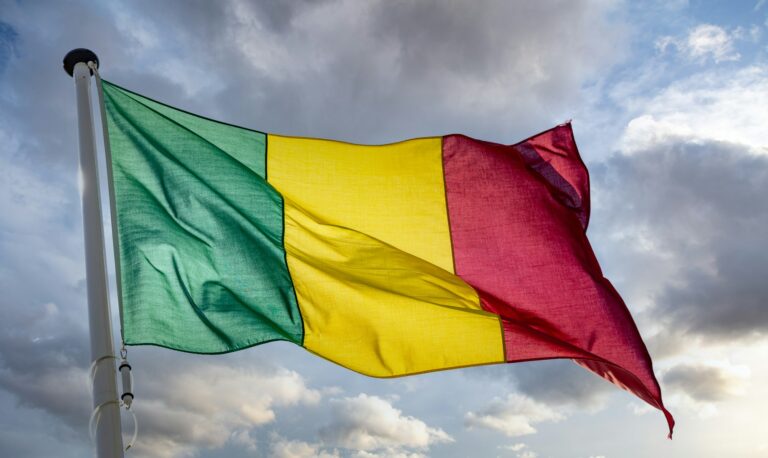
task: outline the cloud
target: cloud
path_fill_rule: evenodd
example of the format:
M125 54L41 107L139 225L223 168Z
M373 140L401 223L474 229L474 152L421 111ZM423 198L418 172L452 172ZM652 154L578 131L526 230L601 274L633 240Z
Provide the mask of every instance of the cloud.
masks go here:
M752 154L768 154L768 138L765 134L765 126L768 121L768 66L748 66L738 70L698 73L674 83L647 99L629 100L629 104L635 106L640 113L629 122L619 144L620 150L627 154L635 153L673 142L699 142L714 141L745 145Z
M230 435L230 440L233 444L237 444L250 452L256 452L258 449L258 443L256 439L251 435L250 431L244 429L242 430L237 430Z
M527 446L525 443L518 443L510 445L499 446L500 449L507 450L515 453L515 458L536 458L538 455L534 451L530 450L526 450Z
M603 406L609 394L615 392L615 387L569 360L552 360L532 363L520 368L516 368L513 373L517 383L516 388L523 394L550 406L577 406L581 408L598 409Z
M520 394L544 405L562 412L570 411L575 408L596 411L602 409L611 395L616 392L616 387L567 359L534 361L509 365L494 365L478 368L474 372L489 381L502 381L506 384L512 384Z
M154 375L142 377L141 384L137 389L135 408L142 425L142 433L135 452L144 456L178 457L192 455L193 451L205 448L219 448L230 442L252 449L257 445L248 432L254 428L273 422L276 418L275 408L299 405L308 406L316 405L321 399L320 392L307 387L302 377L295 372L267 366L238 368L215 362L208 362L204 365L196 364L181 368L155 367ZM148 364L158 366L163 365L162 360ZM152 369L144 367L145 374Z
M718 414L720 405L725 401L735 396L744 394L746 383L750 376L750 370L745 366L735 366L728 364L720 364L682 363L671 368L663 373L662 383L670 390L667 398L669 405L676 409L691 412L701 418L707 418Z
M538 454L532 451L528 450L526 450L516 456L516 458L537 458Z
M764 305L768 297L768 285L764 280L768 267L768 233L760 228L768 226L768 201L759 197L768 187L768 157L752 155L749 148L739 145L711 141L707 142L667 142L630 156L616 155L592 176L601 188L615 190L605 194L603 215L609 220L603 229L609 232L608 239L616 257L633 260L626 264L625 274L634 294L645 294L649 299L657 322L665 323L668 332L687 333L722 340L741 339L764 335L768 325L768 310Z
M664 53L669 47L674 47L681 54L690 60L702 63L711 58L716 63L739 60L741 56L735 49L735 41L741 34L739 30L731 33L719 26L710 24L701 24L689 30L687 37L682 38L669 36L661 37L656 44L657 48Z
M478 427L496 430L509 437L514 437L532 434L536 433L535 424L543 422L555 422L563 420L565 416L546 405L519 394L509 394L506 399L496 399L486 408L479 412L468 412L465 417L465 422L468 427Z
M527 445L524 443L514 443L516 444L504 445L499 447L499 448L512 451L520 451L524 449Z
M732 396L743 392L743 382L748 376L748 372L744 368L725 366L724 367L702 364L680 364L666 371L663 376L663 382L670 390L682 393L695 400L705 402L713 402L722 401Z
M64 367L60 366L55 369L51 368L42 371L12 372L5 368L0 371L0 387L5 390L14 394L21 405L27 407L42 409L58 416L68 424L73 430L68 433L77 432L81 439L85 438L83 431L87 429L87 419L89 414L91 398L86 381L88 375L87 371L77 367Z
M618 144L620 152L590 170L594 189L592 237L601 240L603 266L624 296L639 321L653 356L669 357L692 345L723 343L764 336L768 323L768 313L763 305L768 298L768 290L762 278L768 269L768 234L759 228L768 224L768 203L758 197L768 185L768 140L764 134L768 118L768 67L757 65L727 72L720 70L696 74L671 84L649 97L634 97L625 101L634 115Z
M357 451L352 454L352 458L427 458L427 456L421 453L415 452L409 452L393 450L385 450L376 452L361 451Z
M313 444L301 441L295 441L287 440L278 437L277 440L273 441L270 448L271 454L274 458L338 458L340 456L336 450L330 451L322 451L320 444Z
M621 24L608 20L614 8L610 2L558 2L554 4L521 6L497 0L478 8L462 2L402 2L337 0L320 2L290 2L275 8L260 2L235 1L214 10L204 3L166 2L161 7L149 2L113 7L150 35L169 29L180 33L167 38L175 46L158 47L164 40L141 38L148 45L136 54L139 60L152 56L152 64L145 67L154 79L136 77L129 71L104 70L105 75L136 80L132 88L177 104L259 129L294 134L328 136L362 142L379 142L455 130L512 142L565 117L579 101L581 88L619 60L625 39ZM182 100L169 100L161 85L184 88ZM150 5L154 13L150 18L142 14Z
M389 402L379 397L366 394L331 400L331 422L320 429L320 435L326 444L368 452L391 454L396 453L411 453L408 449L425 450L435 444L453 442L453 438L440 428L433 428L417 418L404 415Z
M80 439L89 414L90 398L87 381L88 347L85 306L82 301L84 291L81 236L76 232L77 220L69 215L78 211L78 205L67 195L70 188L55 179L49 179L37 172L23 152L22 139L3 126L0 130L0 144L15 151L13 156L0 155L0 213L10 216L0 219L0 286L4 293L0 299L0 388L14 395L22 406L47 411L63 420L67 435L80 430ZM51 237L49 227L58 227L62 232L59 237Z

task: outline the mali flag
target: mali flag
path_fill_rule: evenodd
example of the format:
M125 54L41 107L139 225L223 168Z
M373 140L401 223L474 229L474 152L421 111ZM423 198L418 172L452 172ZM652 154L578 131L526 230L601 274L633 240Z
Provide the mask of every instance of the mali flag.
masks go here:
M225 353L276 340L286 340L357 372L382 378L466 366L554 358L570 358L665 412L671 429L674 420L664 408L648 352L622 299L602 274L585 233L589 215L589 175L578 153L570 124L558 126L512 146L480 141L460 135L414 139L392 144L372 146L268 134L211 120L164 105L105 81L103 90L111 149L110 174L116 224L120 308L124 342L129 345L151 344L194 353Z

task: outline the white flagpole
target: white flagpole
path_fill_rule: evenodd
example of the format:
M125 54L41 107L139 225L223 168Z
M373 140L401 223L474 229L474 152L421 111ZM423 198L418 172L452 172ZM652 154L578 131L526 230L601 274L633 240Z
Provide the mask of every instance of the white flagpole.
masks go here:
M103 232L97 169L96 147L90 91L91 71L87 64L93 62L98 65L98 58L92 51L80 48L71 51L64 57L64 68L70 76L74 76L77 102L81 191L85 244L87 293L88 303L92 369L92 396L94 409L96 448L98 458L123 458L123 451L121 422L116 380L116 372L110 313L109 307Z

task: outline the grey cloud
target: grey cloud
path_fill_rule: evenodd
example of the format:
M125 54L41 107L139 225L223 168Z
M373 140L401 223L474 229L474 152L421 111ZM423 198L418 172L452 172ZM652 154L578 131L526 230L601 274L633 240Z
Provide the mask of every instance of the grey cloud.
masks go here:
M274 10L258 2L233 2L212 14L204 4L163 2L152 17L140 19L149 30L178 30L185 38L173 56L156 51L158 61L183 55L185 68L211 79L210 85L221 88L213 96L200 94L202 110L221 114L231 121L264 130L303 135L334 136L359 142L379 142L456 130L510 142L565 118L579 100L579 92L584 82L618 60L623 38L618 27L606 22L606 7L586 2L556 2L558 14L552 14L551 4L521 8L506 2L494 2L481 9L461 2L334 2L293 2ZM140 80L133 88L174 103L180 103ZM123 75L113 70L109 73L120 83ZM140 12L146 4L130 9Z
M97 52L110 55L119 60L126 58L128 53L118 45L122 40L121 34L114 29L114 20L105 16L102 9L97 5L90 7L53 8L46 2L30 2L23 5L4 5L4 19L18 34L15 43L16 53L8 59L1 83L4 89L0 95L2 106L0 113L3 129L11 133L20 144L17 151L2 151L7 154L13 153L24 158L34 159L33 165L37 165L36 172L59 181L73 182L71 175L76 168L76 145L73 82L61 68L61 61L67 51L76 47L92 46Z
M615 391L615 387L570 361L566 360L558 361L543 361L529 364L526 368L514 371L517 382L517 388L522 392L538 401L551 405L576 405L582 407L595 408L603 404L607 395Z
M530 6L523 9L502 1L480 9L464 3L421 4L381 2L231 2L223 4L172 1L89 5L73 3L70 8L50 8L38 2L7 8L4 20L15 33L15 53L9 57L3 83L14 90L4 96L3 123L22 141L23 154L46 161L47 170L66 177L74 140L71 80L56 70L65 52L74 47L91 46L100 56L105 77L164 101L250 127L290 134L328 136L363 142L383 142L414 136L459 131L511 143L566 117L579 101L579 88L598 71L618 61L619 27L607 23L605 7L583 2L558 2L558 15L548 7ZM201 93L185 93L184 80L209 89ZM614 38L610 47L604 37Z
M723 339L739 339L765 335L768 331L768 286L765 281L768 268L766 259L767 253L762 248L768 240L758 240L764 245L731 246L732 251L726 253L714 252L716 273L703 272L694 270L686 274L684 287L672 286L660 296L661 312L674 320L676 324L685 326L693 332Z
M655 358L661 359L673 356L679 354L691 346L700 343L701 338L697 336L695 337L679 329L670 329L666 328L644 339L650 354ZM655 315L655 310L643 313L641 316L647 320L653 320Z
M63 185L55 179L46 180L22 158L2 155L0 159L0 213L9 217L0 219L0 290L4 292L0 298L0 389L14 396L18 404L26 409L49 413L59 420L61 428L52 428L51 432L65 438L85 440L90 400L87 382L88 350L82 275L82 245L75 217L78 207L72 200L63 197L72 186ZM0 136L4 136L6 126L1 126Z
M4 347L0 357L0 388L14 394L19 403L27 407L42 409L60 418L74 431L85 431L87 424L87 419L90 412L90 398L87 381L87 368L82 367L87 350L79 336L62 336L36 341L16 336L5 335L0 343ZM72 353L77 353L76 357L72 357Z
M126 10L140 12L152 8L154 18L149 20L157 25L166 24L171 27L170 34L177 39L181 38L202 43L207 41L208 45L199 47L194 51L204 54L216 49L217 41L221 41L239 7L252 11L256 22L254 26L266 27L268 33L283 34L291 25L295 17L305 11L325 4L330 0L248 0L242 1L234 0L213 3L205 0L176 0L157 3L150 0L140 0L133 6L125 6Z
M768 201L762 197L768 187L768 158L751 154L742 146L717 142L677 143L670 142L630 156L615 156L593 175L603 189L612 189L604 206L611 211L606 230L633 234L616 249L632 259L630 243L643 243L653 245L645 250L657 265L657 272L670 272L665 278L657 278L658 284L640 283L652 292L655 305L652 314L658 320L666 321L670 330L713 339L736 339L766 334L768 327L768 285L765 281L768 264Z
M613 50L602 41L582 32L588 22L598 24L603 34L619 40L623 38L620 31L604 22L607 10L590 7L587 2L550 1L528 4L523 7L507 2L492 2L494 7L482 7L457 0L445 1L430 0L421 2L401 2L393 9L390 2L378 3L376 10L376 30L384 37L397 37L400 45L402 71L411 74L426 73L433 77L442 72L460 75L490 77L505 77L511 68L518 72L518 84L534 88L543 82L558 80L553 87L563 90L578 89L570 83L580 83L564 76L564 68L591 73L589 67L602 59L614 59ZM590 49L592 62L579 62L567 52L577 46L584 46ZM555 98L566 94L546 94L540 93L536 95ZM508 88L516 92L518 88Z
M615 387L569 360L552 360L534 361L509 365L490 366L478 369L476 373L493 380L502 380L506 381L519 392L540 403L560 409L576 406L580 408L597 409L604 404L608 396L615 391Z
M249 2L251 7L256 9L262 19L262 23L271 30L278 33L283 32L291 25L293 18L303 10L326 3L330 0L290 0L286 1L280 0L269 0L265 1L253 1Z
M702 365L681 364L674 367L664 373L663 380L664 385L674 392L684 393L688 396L698 401L709 402L722 401L731 395L736 382L732 376L720 368L712 366Z

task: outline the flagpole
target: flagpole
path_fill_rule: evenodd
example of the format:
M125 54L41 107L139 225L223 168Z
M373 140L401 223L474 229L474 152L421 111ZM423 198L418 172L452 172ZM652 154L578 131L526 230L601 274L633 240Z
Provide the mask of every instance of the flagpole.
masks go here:
M92 389L92 397L94 412L97 458L123 458L123 452L120 407L118 399L114 349L109 306L103 231L97 169L96 147L90 91L91 72L87 62L93 62L98 66L98 57L90 50L79 48L71 51L64 57L64 67L68 74L74 77L77 101L80 176L85 248L87 294L89 316Z

